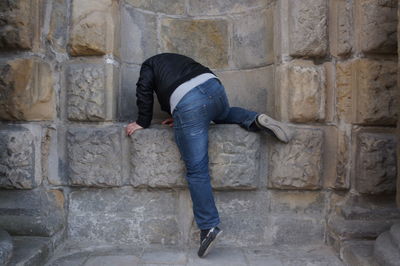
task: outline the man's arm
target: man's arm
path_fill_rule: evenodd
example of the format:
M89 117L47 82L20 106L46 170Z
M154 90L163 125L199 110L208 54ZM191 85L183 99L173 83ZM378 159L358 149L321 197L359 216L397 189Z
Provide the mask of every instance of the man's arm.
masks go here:
M136 122L140 127L146 128L150 126L153 114L153 108L154 98L153 94L154 90L154 73L152 67L145 62L142 66L140 71L140 75L139 79L137 83L136 94L137 99L138 115Z

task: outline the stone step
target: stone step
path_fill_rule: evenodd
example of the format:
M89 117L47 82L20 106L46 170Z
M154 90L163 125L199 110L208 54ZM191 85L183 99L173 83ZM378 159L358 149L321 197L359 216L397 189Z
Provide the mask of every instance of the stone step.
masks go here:
M342 260L349 266L379 266L375 261L373 257L373 249L375 241L371 240L357 240L355 241L345 241L342 245L342 247L340 252Z
M49 258L51 247L51 242L50 238L46 237L41 237L19 236L14 236L12 239L14 245L13 254L10 260L9 265L27 266L35 266L44 265Z
M397 245L393 242L390 231L387 231L383 233L379 235L379 236L376 240L374 246L374 257L377 262L381 265L390 266L398 266L400 263L400 250Z
M0 230L0 265L6 265L9 261L11 257L12 253L13 246L12 239L8 233L5 230L1 229Z

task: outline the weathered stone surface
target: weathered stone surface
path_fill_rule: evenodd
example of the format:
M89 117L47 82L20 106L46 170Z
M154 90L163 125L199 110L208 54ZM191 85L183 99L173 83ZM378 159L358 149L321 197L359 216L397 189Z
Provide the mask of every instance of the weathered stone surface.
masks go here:
M46 191L40 190L31 190L27 191L19 190L0 190L0 227L4 229L13 235L24 235L47 236L51 236L60 230L64 225L64 197L62 192L58 190L50 190Z
M356 101L356 110L354 116L355 123L377 125L392 125L396 124L398 115L397 112L398 100L395 96L397 92L397 63L389 61L377 61L366 59L358 61L354 67L358 70L357 77L357 93L354 97L353 101Z
M228 48L229 44L228 35L228 24L226 20L218 19L214 20L198 19L185 19L163 18L161 21L161 51L166 52L174 52L186 55L191 57L203 64L212 68L223 68L227 66L228 62Z
M310 57L320 57L326 54L328 46L328 29L327 25L328 9L326 0L316 0L304 1L290 0L289 3L289 52L291 56Z
M16 49L29 50L34 48L38 44L39 40L40 15L39 14L41 6L41 0L17 0L15 1L5 0L0 3L0 15L1 19L0 30L0 50L11 49Z
M265 237L268 233L270 229L267 224L268 209L267 204L259 204L268 202L267 194L264 192L254 192L243 191L239 192L218 192L214 193L216 203L219 213L221 221L220 225L224 232L219 239L218 244L226 246L255 246L265 244ZM199 231L194 221L191 230L191 244L197 246L199 242Z
M350 185L350 167L351 165L349 161L350 159L350 141L349 136L345 132L339 131L337 137L337 158L336 171L337 175L336 176L335 181L331 186L332 188L339 189L348 189Z
M386 54L390 53L395 54L397 51L397 24L398 20L397 15L397 2L392 0L384 0L380 1L372 0L357 0L356 3L358 16L356 29L359 31L358 36L359 36L358 43L359 48L362 52L369 53L381 53Z
M282 120L286 120L305 123L306 122L320 121L325 118L326 72L324 66L315 66L312 62L303 60L295 60L290 63L281 66L277 71L277 85L276 92L278 100L276 105L278 114Z
M141 12L136 9L126 6L122 11L121 40L121 50L122 60L125 62L141 64L144 60L157 53L157 32L156 15Z
M0 230L0 263L3 265L7 265L11 257L12 253L13 246L12 239L8 233L5 230L1 229Z
M211 182L214 189L253 189L257 187L259 166L258 161L260 154L260 136L255 133L250 133L242 129L235 125L226 125L222 126L212 126L209 132L210 136L209 149ZM174 140L173 131L162 127L152 127L152 128L139 131L132 135L131 140L130 155L131 173L128 182L135 186L166 187L181 187L186 186L186 181L184 177L185 172L185 168Z
M357 192L368 194L372 194L391 193L395 191L396 187L397 168L396 163L396 142L395 137L391 134L368 132L362 132L357 135L357 152L356 150L357 158L355 171L356 185Z
M324 138L323 131L319 129L293 128L295 131L293 138L289 144L285 144L274 142L272 145L270 153L270 174L268 182L268 186L271 188L290 189L319 189L321 185L320 184L322 165L322 153Z
M302 214L303 215L311 216L322 217L325 210L325 196L322 192L306 191L308 192L302 191L289 191L269 190L268 206L269 212L276 214L298 215Z
M261 68L252 70L228 71L215 72L220 79L225 87L230 106L238 106L261 113L268 113L272 112L274 103L273 100L274 79L273 66Z
M67 18L68 5L66 0L56 0L52 2L52 11L50 19L50 24L49 31L47 35L47 38L55 48L59 51L63 51L66 47L67 38L68 16Z
M352 111L352 93L355 88L351 87L353 86L352 80L353 70L352 66L354 63L354 61L347 61L345 62L338 62L336 65L336 112L339 119L346 122L351 123Z
M14 127L16 128L4 129L0 130L0 188L27 189L33 188L40 184L40 180L35 180L35 147L33 141L33 135L26 129Z
M13 255L10 261L10 265L45 265L47 261L50 254L52 248L52 244L50 238L46 237L37 237L13 236L14 249L13 250Z
M50 66L42 60L35 58L17 59L0 64L0 88L1 92L0 97L0 119L9 120L50 120L54 118L55 114L55 106L52 72Z
M69 49L69 53L73 56L98 55L109 54L111 53L118 54L118 49L119 45L118 41L119 26L118 5L118 1L114 0L85 0L87 1L72 0L72 26L70 30Z
M189 15L213 15L224 14L229 13L229 14L242 12L256 7L263 7L269 5L274 1L268 0L248 0L244 1L236 0L189 0Z
M115 91L117 89L118 79L117 69L112 64L92 63L75 63L77 64L72 64L68 67L66 76L67 88L67 115L69 120L84 121L103 121L112 120L116 114Z
M374 250L373 252L375 260L378 262L378 265L384 265L395 266L399 264L400 258L400 249L393 241L391 237L390 232L385 232L380 235L377 238L374 244Z
M254 12L235 18L233 26L233 48L232 52L235 65L239 68L250 68L273 63L274 58L273 41L273 31L274 27L273 20L273 8L263 10L260 12Z
M87 186L96 186L100 187L107 186L117 186L122 184L122 176L121 129L108 127L95 129L81 128L69 129L67 139L67 146L69 170L69 178L72 185Z
M184 15L185 13L185 1L183 0L126 0L127 4L137 8L143 9L154 12L158 12L171 15Z
M330 0L330 15L329 19L330 27L330 33L329 37L330 41L330 47L331 53L335 56L346 56L350 54L353 50L353 14L352 3L348 0Z
M69 237L79 239L92 240L100 242L115 243L134 243L139 245L144 244L160 243L165 244L176 244L181 235L177 221L177 214L178 198L176 192L165 192L157 191L153 192L143 191L137 191L127 188L84 191L76 191L71 193L69 205L68 228L68 233Z

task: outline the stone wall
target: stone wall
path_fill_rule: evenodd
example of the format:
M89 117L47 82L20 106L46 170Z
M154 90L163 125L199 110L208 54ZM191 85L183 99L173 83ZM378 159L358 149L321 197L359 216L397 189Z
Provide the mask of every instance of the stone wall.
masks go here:
M8 199L0 203L0 226L14 234L49 236L64 234L70 238L104 242L146 244L155 243L184 245L197 244L198 231L194 222L184 171L171 129L157 125L126 138L123 126L137 117L135 86L143 60L160 52L176 52L188 55L211 68L222 80L232 106L239 106L265 113L289 123L294 132L294 139L288 144L283 144L266 135L247 132L235 125L212 126L210 130L210 166L217 204L226 233L221 244L242 246L249 245L319 243L327 239L329 218L337 204L368 196L391 197L395 191L397 168L395 127L398 120L397 79L397 3L392 0L381 1L369 0L173 0L53 0L17 0L0 3L0 11L6 25L0 27L0 119L0 197ZM157 103L154 109L154 125L164 118Z

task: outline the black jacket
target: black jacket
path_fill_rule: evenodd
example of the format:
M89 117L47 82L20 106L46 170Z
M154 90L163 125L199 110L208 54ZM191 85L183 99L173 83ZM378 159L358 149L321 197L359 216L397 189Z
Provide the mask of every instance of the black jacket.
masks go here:
M177 87L183 83L203 73L213 73L210 69L198 63L192 59L182 55L170 53L162 53L154 56L148 59L141 65L140 76L136 85L137 85L136 93L138 110L138 117L136 121L139 125L145 128L149 126L151 122L153 113L153 102L154 104L153 92L157 93L156 94L162 110L171 114L170 109L170 96Z

